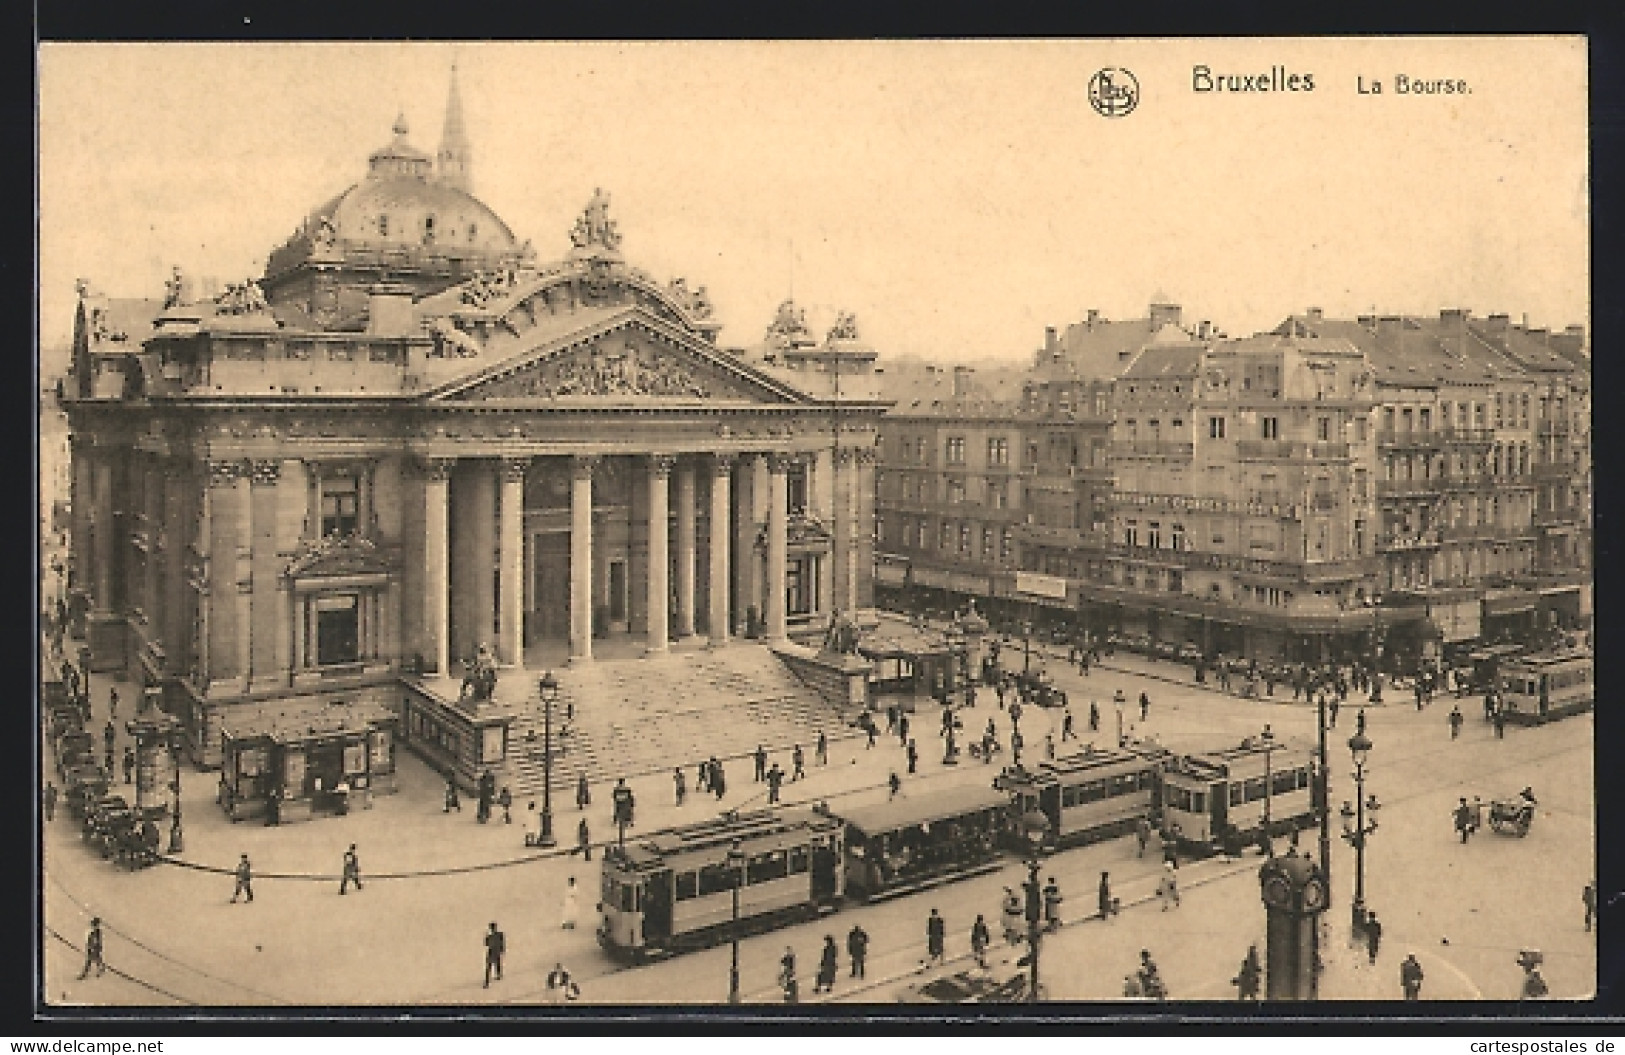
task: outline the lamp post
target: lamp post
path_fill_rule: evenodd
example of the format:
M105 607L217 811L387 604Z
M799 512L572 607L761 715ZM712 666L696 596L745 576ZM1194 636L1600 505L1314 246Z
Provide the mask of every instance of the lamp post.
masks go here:
M1042 893L1039 881L1039 854L1047 836L1049 820L1042 812L1034 810L1023 815L1022 823L1028 851L1028 878L1024 888L1026 897L1025 914L1028 927L1028 953L1024 964L1029 968L1028 1003L1039 1002L1039 965L1043 910Z
M1317 698L1317 746L1318 758L1315 790L1318 794L1319 832L1319 868L1327 890L1331 889L1330 866L1330 841L1329 772L1327 762L1327 706L1325 693L1318 693Z
M1023 674L1030 673L1031 643L1031 637L1033 630L1033 624L1030 619L1023 622L1022 628L1023 634L1023 649L1024 655Z
M170 727L168 743L173 769L171 787L173 794L173 806L168 853L173 854L184 852L184 836L182 820L180 744L183 733L178 723Z
M1272 805L1273 789L1272 755L1275 747L1273 734L1267 724L1261 735L1261 740L1265 755L1265 794L1263 810L1263 838L1266 857L1273 857Z
M552 769L552 748L551 715L553 706L557 699L559 686L551 671L547 670L539 681L539 695L543 706L544 716L543 770L544 782L540 832L537 840L540 847L551 848L556 845L552 824L551 797Z
M732 911L730 932L732 949L732 956L729 977L729 990L728 1001L731 1005L741 1002L739 963L739 905L740 889L743 883L745 856L741 848L740 840L734 839L726 858L732 881Z
M1363 927L1365 916L1364 881L1364 851L1368 837L1378 828L1374 815L1367 821L1366 812L1375 813L1379 807L1375 794L1367 798L1364 788L1365 766L1373 742L1364 733L1364 712L1357 717L1357 730L1347 743L1355 766L1353 775L1356 785L1355 806L1345 800L1340 811L1344 826L1343 837L1356 851L1356 874L1354 894L1351 910L1354 933L1358 934Z

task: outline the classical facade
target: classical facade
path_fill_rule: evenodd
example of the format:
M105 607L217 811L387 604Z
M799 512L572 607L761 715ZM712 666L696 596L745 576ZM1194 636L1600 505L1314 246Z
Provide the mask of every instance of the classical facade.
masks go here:
M626 262L605 193L594 193L554 263L543 264L471 190L472 162L454 90L438 160L410 146L404 120L359 183L314 210L269 258L263 278L199 298L177 268L162 299L108 299L81 282L73 372L61 395L73 432L73 588L88 613L92 663L162 687L175 713L188 716L202 761L216 749L205 715L239 702L300 698L399 700L401 679L462 673L461 662L487 647L500 664L591 662L596 641L628 637L652 654L697 634L719 647L743 632L773 640L820 627L832 613L871 607L873 465L878 402L867 349L849 318L832 337L775 360L722 347L705 288L658 280Z

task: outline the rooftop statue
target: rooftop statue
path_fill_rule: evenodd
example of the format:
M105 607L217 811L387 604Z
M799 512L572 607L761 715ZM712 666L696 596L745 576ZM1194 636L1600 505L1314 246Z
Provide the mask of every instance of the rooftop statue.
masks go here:
M770 343L783 346L799 343L813 344L812 338L805 321L805 311L796 307L792 299L787 299L779 305L774 319L767 329L767 338Z
M261 312L267 310L267 301L257 282L251 279L241 282L228 284L225 290L215 301L218 313L234 315Z
M836 612L832 618L823 643L823 651L838 654L857 654L860 634L859 627L844 613Z
M164 309L172 308L183 304L185 299L187 283L180 268L177 264L172 269L171 277L165 283L165 294Z
M855 316L852 312L843 311L838 314L836 322L827 333L827 341L833 342L839 340L856 341L859 337Z
M573 227L570 236L575 248L584 249L595 244L611 250L617 249L622 239L615 222L608 217L609 196L596 187L594 195Z

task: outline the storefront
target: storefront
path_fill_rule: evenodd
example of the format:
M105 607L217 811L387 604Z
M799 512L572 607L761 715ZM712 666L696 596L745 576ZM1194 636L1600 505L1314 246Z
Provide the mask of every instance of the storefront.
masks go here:
M327 704L318 712L288 714L285 710L247 715L236 709L222 728L222 755L219 804L234 821L264 816L268 823L286 823L370 808L374 794L394 792L396 785L396 718L381 708L347 704Z

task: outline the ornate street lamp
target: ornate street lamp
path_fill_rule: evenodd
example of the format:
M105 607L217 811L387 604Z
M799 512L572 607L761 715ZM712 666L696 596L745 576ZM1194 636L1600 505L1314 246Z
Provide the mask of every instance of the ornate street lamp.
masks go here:
M726 856L726 861L732 881L732 913L730 930L732 953L729 980L729 1004L740 1003L739 943L739 899L744 877L745 855L741 848L740 840L735 839Z
M1368 838L1378 827L1375 816L1367 819L1367 812L1375 814L1379 807L1375 794L1367 796L1364 788L1365 766L1373 744L1364 731L1364 712L1357 717L1357 730L1347 743L1355 766L1353 777L1356 784L1355 806L1345 800L1340 811L1343 822L1343 837L1356 851L1356 881L1351 911L1354 933L1358 934L1363 928L1366 915L1364 893L1364 851Z
M551 793L553 752L552 748L551 713L558 696L559 686L551 671L547 670L539 681L539 695L544 709L544 729L543 760L544 782L540 832L537 840L540 847L552 849L556 844L552 826Z
M1030 619L1023 622L1022 626L1023 638L1023 649L1024 655L1023 674L1030 673L1031 645L1031 638L1034 627Z
M183 731L177 722L170 727L168 744L173 768L173 777L171 786L173 794L173 808L168 851L171 855L181 853L184 849L184 836L182 820L181 791L181 770L180 751Z
M1028 878L1024 887L1026 896L1026 919L1028 926L1028 955L1017 964L1029 967L1028 1002L1039 1002L1039 965L1043 910L1042 891L1039 882L1039 855L1048 835L1049 821L1045 814L1036 810L1024 814L1021 821L1027 849Z

